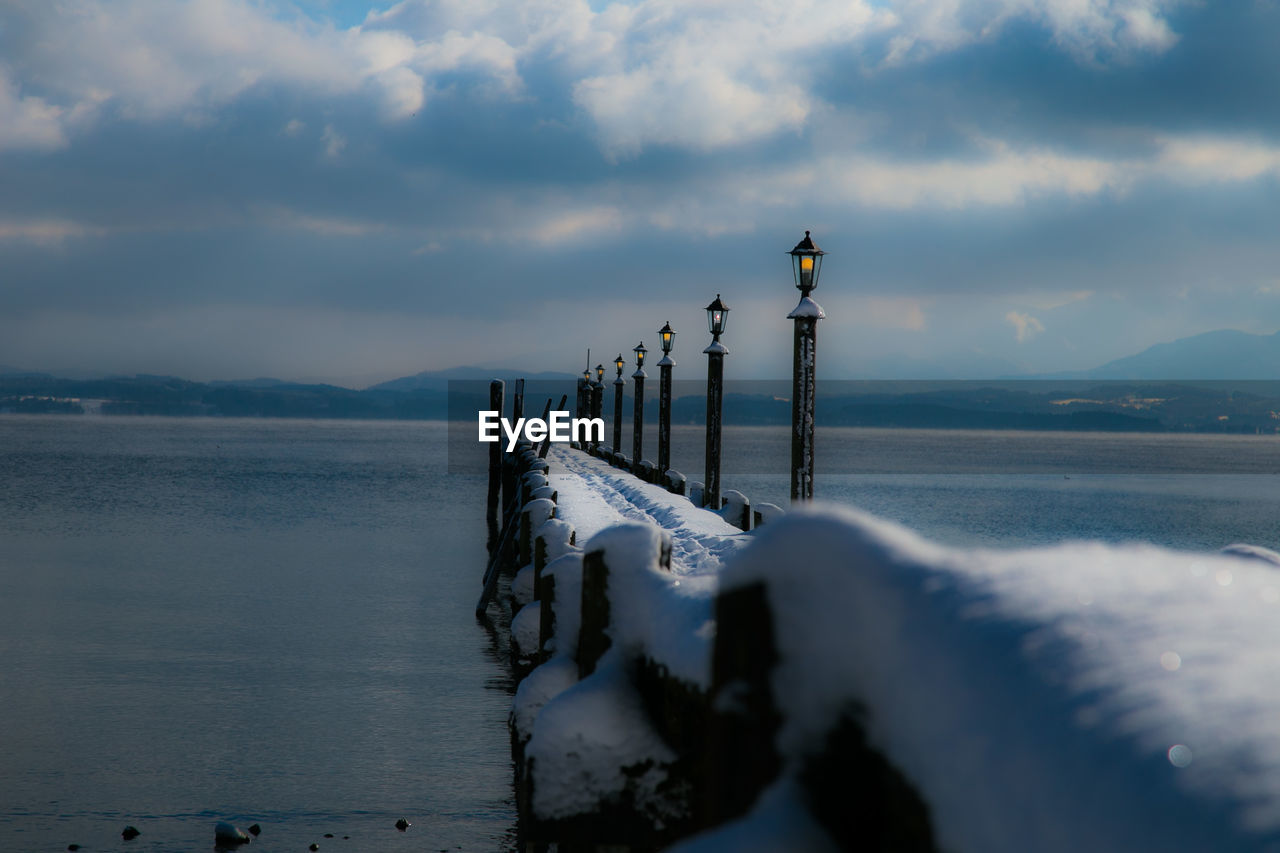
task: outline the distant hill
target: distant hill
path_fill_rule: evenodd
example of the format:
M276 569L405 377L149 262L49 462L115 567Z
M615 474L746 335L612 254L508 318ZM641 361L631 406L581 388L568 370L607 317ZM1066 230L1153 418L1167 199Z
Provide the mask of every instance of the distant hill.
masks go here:
M1218 330L1152 346L1134 355L1118 359L1082 373L1056 374L1051 378L1073 378L1135 380L1202 380L1225 379L1273 380L1280 379L1280 332L1268 335L1261 335L1232 330Z
M446 391L450 380L486 380L493 379L512 380L522 377L531 382L540 381L572 380L576 378L574 374L555 372L529 373L515 369L503 368L482 368L466 366L437 371L426 371L410 376L396 379L370 386L366 391L397 391L402 392L422 390Z

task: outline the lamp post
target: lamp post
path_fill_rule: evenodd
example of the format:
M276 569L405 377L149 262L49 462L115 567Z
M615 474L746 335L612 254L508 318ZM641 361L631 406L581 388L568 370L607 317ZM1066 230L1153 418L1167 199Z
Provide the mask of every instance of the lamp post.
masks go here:
M659 425L658 442L658 473L661 478L670 467L670 432L672 381L672 369L676 362L670 357L676 332L672 330L669 321L659 331L661 347L664 355L658 364L660 371Z
M717 293L716 299L706 308L709 329L713 337L711 344L702 351L708 355L706 439L704 490L704 505L716 511L720 508L720 481L721 425L723 390L723 361L729 351L719 340L726 327L728 308Z
M589 360L588 365L584 370L581 377L577 383L576 411L575 416L579 418L589 417L590 407L590 394L591 386Z
M613 431L613 452L616 454L620 452L623 409L623 394L625 386L625 380L621 377L625 362L620 352L614 362L617 374L614 384L615 390L615 397Z
M605 370L602 364L597 364L595 371L596 377L592 384L592 403L591 418L602 418L603 378ZM594 448L598 448L600 441L592 442Z
M801 291L801 298L795 309L787 317L795 321L794 334L791 477L790 497L793 502L813 500L816 375L816 329L818 321L825 318L823 310L809 295L817 286L824 252L816 246L806 230L805 237L790 252L796 288Z
M643 411L644 381L647 375L642 368L647 351L642 341L637 347L633 348L635 355L637 369L632 375L635 385L635 394L633 416L633 450L632 471L637 473L642 457L643 435Z

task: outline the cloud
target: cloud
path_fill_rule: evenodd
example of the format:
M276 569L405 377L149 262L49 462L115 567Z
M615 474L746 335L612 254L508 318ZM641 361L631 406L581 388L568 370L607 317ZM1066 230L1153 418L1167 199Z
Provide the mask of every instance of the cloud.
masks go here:
M1044 332L1045 328L1038 319L1028 314L1010 310L1005 316L1006 321L1014 327L1017 343L1025 343L1038 334Z
M326 125L322 135L321 140L324 145L324 155L330 159L335 159L340 155L347 145L347 140L343 135L336 131L332 125Z
M63 147L67 143L63 125L63 109L47 103L43 98L22 95L13 81L0 72L0 151L7 149L26 149L49 150Z

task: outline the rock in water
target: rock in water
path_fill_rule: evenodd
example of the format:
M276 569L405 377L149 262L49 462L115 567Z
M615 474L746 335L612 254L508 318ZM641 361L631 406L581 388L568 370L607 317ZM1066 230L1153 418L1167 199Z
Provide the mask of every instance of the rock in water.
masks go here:
M215 846L235 846L251 842L251 837L241 829L226 822L218 822L215 827Z
M403 832L411 825L406 819L401 818L396 821L395 825L397 829Z
M319 847L318 843L312 843L308 849L314 853L314 851L318 851Z
M255 823L248 827L248 831L252 836L256 837L261 833L261 828L259 824Z
M131 825L128 825L122 830L121 835L122 839L127 841L136 838L141 834L140 831Z

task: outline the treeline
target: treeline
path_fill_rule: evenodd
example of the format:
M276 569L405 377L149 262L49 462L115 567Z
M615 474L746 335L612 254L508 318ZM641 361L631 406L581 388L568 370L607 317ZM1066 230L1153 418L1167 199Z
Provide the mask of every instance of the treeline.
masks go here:
M170 377L139 376L98 380L71 380L43 377L0 377L0 412L45 412L78 413L93 409L112 415L385 419L444 419L447 415L447 397L444 391L426 390L403 392L376 390L359 391L328 385L281 384L264 387L250 387L219 383L202 383Z

